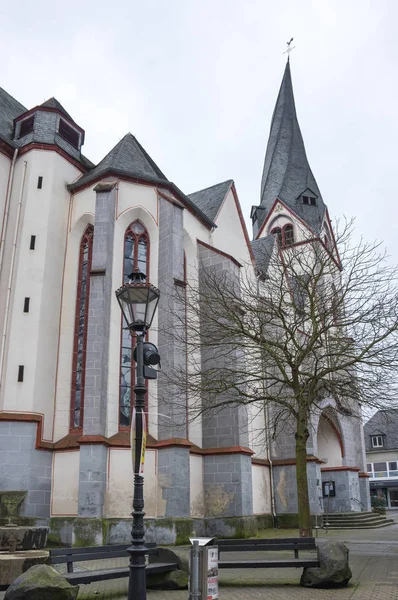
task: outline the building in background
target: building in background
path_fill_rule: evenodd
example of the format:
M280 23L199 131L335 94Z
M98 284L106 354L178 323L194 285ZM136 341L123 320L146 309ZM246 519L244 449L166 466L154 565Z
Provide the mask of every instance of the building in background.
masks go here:
M331 226L326 206L308 163L295 109L290 68L287 64L273 115L264 166L260 204L252 208L253 242L247 232L234 182L229 180L188 195L167 178L134 136L128 133L96 166L81 153L86 133L54 98L29 110L0 89L0 345L0 489L29 491L22 507L24 516L50 521L55 541L69 543L129 540L133 490L129 436L134 384L133 340L124 331L114 292L137 266L160 291L168 286L183 287L204 265L219 265L219 269L239 271L243 264L257 269L255 258L262 246L277 237L281 245L302 244L308 232L327 245L332 245ZM145 470L145 506L149 530L159 541L174 542L187 518L199 533L209 519L220 534L232 534L247 522L265 525L272 509L272 493L279 518L297 516L294 438L278 438L271 448L256 447L250 414L219 418L210 434L199 420L189 421L190 399L180 396L176 404L163 396L161 378L150 383L147 401L148 434ZM322 514L325 486L333 485L334 492L328 511L357 511L370 505L362 426L358 420L336 414L332 399L323 401L321 414L314 415L312 433L307 445L311 511ZM163 294L149 339L158 346L165 370L185 360L186 349L156 331L185 308L176 301L171 311ZM257 430L266 424L256 421Z
M388 410L380 410L375 413L364 426L366 451L367 469L369 477L371 498L376 501L375 505L383 505L389 508L394 508L398 509L398 409L390 409Z

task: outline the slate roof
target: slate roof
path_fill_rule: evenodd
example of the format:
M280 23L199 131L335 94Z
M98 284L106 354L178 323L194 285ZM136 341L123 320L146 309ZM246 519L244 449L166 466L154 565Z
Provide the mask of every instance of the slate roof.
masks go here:
M13 122L14 119L28 110L3 89L0 87L0 138L13 146L15 145L12 141L14 125Z
M64 108L56 98L52 97L40 105L41 107L48 108L53 108L58 110L61 112L68 118L72 121L74 121L74 120L71 116Z
M281 200L318 233L326 210L319 189L308 162L303 140L297 118L289 61L288 60L285 70L279 93L273 114L264 165L261 187L261 204L266 210L258 212L259 228L264 221L277 197ZM308 188L317 196L317 206L304 205L299 197Z
M398 449L398 409L388 409L386 410L380 410L375 413L364 426L365 441L366 451L378 451ZM371 435L385 435L383 448L373 448L371 442Z
M251 246L255 262L256 267L261 276L266 277L270 261L275 244L276 239L275 235L270 235L260 238L251 242Z
M214 220L225 197L233 182L233 180L228 180L190 194L188 196L197 207L213 221Z
M157 166L138 141L131 133L127 133L122 139L92 170L70 186L72 190L95 179L105 173L111 171L117 174L140 178L158 183L162 181L168 181L166 177Z

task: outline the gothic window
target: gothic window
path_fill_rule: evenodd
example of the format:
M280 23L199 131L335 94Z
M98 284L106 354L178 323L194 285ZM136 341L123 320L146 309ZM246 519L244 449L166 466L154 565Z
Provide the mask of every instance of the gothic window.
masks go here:
M271 232L271 234L274 234L277 238L278 244L281 246L283 246L283 240L282 229L279 227L275 227Z
M133 403L133 391L135 383L135 364L133 359L133 355L135 344L135 339L126 328L126 324L123 318L122 325L121 344L120 381L119 410L119 428L124 429L130 427L131 416ZM137 269L147 276L147 282L149 279L149 238L145 228L140 221L135 221L128 228L125 234L124 245L123 278L123 283L128 282L131 274Z
M287 224L282 228L276 227L271 230L271 234L273 234L277 236L278 243L280 247L284 247L289 246L294 244L294 232L293 225Z
M290 224L286 224L283 229L284 241L284 245L287 246L294 244L294 235L293 226Z
M90 224L83 234L80 246L75 320L74 345L72 372L71 409L70 430L82 429L83 425L84 397L87 335L89 300L90 274L92 259L93 228Z

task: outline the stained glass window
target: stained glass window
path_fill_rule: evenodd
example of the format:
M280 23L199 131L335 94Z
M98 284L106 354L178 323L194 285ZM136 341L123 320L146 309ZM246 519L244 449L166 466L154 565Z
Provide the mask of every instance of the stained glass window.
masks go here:
M87 228L83 235L80 246L76 308L72 373L71 407L70 430L82 429L83 425L84 394L85 374L86 349L88 318L90 275L92 256L93 228L90 224Z
M133 356L135 340L126 329L126 324L123 318L122 324L121 341L120 382L119 425L121 429L130 428L131 415L133 403L133 390L135 382L135 364L133 360ZM148 235L144 227L138 220L130 225L125 234L124 249L123 276L123 283L128 282L131 274L138 269L147 276L147 281L149 281L149 240Z

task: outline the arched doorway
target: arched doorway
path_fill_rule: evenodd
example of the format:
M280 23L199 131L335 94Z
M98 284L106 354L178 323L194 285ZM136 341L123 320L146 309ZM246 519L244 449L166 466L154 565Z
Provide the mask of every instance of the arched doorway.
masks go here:
M327 467L339 467L343 465L342 461L344 454L344 449L341 435L338 424L333 417L329 412L323 412L319 421L317 436L317 454L319 458L325 462Z

